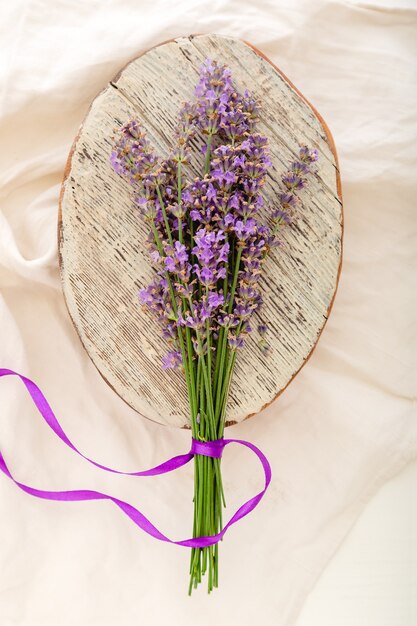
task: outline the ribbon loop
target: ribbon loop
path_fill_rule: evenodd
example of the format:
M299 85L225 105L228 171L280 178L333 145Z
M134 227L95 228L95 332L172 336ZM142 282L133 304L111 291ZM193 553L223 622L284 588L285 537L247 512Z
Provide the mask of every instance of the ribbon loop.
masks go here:
M33 488L17 481L12 475L8 468L4 458L0 450L0 470L14 482L23 491L33 496L44 499L64 501L110 500L120 508L137 526L150 535L159 540L182 546L194 548L201 548L216 544L221 540L229 527L250 513L258 504L264 495L270 483L272 474L270 465L264 454L255 445L243 440L233 439L222 439L205 442L193 439L191 449L189 453L174 457L155 467L148 470L135 472L124 472L109 468L94 461L81 453L69 439L63 430L42 392L36 384L28 378L10 369L0 368L0 377L11 375L19 377L24 384L38 410L48 425L63 442L86 460L102 470L124 475L135 476L154 476L172 471L186 464L197 454L220 459L224 447L231 443L242 445L252 450L260 461L264 471L265 481L264 489L241 506L218 535L194 538L178 541L173 541L160 532L139 510L126 502L107 494L92 490L48 491Z

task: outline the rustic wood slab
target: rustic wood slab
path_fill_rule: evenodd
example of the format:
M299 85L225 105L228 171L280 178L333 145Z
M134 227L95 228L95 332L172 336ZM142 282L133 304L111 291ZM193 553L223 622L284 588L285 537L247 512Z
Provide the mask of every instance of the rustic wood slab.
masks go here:
M266 204L273 205L280 187L280 178L302 143L319 150L318 171L301 195L302 207L293 225L283 231L284 245L274 251L265 267L263 320L269 325L272 354L265 359L252 338L239 356L228 408L228 423L236 423L257 412L275 398L293 378L312 352L329 314L337 286L342 254L343 215L337 159L331 136L324 122L290 82L257 50L243 41L216 35L203 35L180 38L151 49L128 65L95 99L74 143L69 157L61 194L59 226L59 250L62 285L69 312L85 348L103 377L125 401L142 415L160 423L182 427L189 426L185 384L181 373L161 370L161 356L167 350L156 323L138 304L138 290L150 280L153 274L144 244L147 229L132 210L131 188L111 167L109 159L115 129L132 117L137 117L146 129L149 138L161 155L167 155L172 139L175 119L183 101L192 98L201 62L208 57L229 65L236 87L240 90L247 88L264 104L258 129L269 137L273 164L265 189Z

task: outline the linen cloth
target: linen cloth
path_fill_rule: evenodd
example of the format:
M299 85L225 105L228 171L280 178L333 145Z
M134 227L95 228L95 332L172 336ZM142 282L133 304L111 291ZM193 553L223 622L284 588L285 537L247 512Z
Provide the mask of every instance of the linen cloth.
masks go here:
M26 0L1 5L0 33L2 42L0 120L1 198L0 229L1 333L0 364L30 376L42 389L70 438L89 456L104 464L128 471L142 470L189 449L190 433L147 422L126 406L104 382L83 349L66 310L59 278L56 235L59 190L66 158L73 139L92 99L125 63L152 45L176 36L212 32L244 38L257 46L285 73L322 114L333 133L340 158L345 212L344 264L334 308L313 356L281 397L260 415L226 431L226 435L251 440L267 454L273 469L273 484L259 508L227 534L220 546L220 588L208 598L204 586L189 599L186 594L189 551L155 541L140 531L108 503L53 503L28 497L2 475L0 479L0 620L1 626L83 626L193 624L292 626L309 591L372 494L417 454L415 281L417 226L415 213L417 13L414 3L315 1L175 1ZM192 535L192 464L171 475L141 480L102 473L65 448L43 423L18 379L1 379L0 446L16 479L42 489L98 489L134 503L173 539ZM261 486L261 473L249 452L230 446L223 456L228 515Z

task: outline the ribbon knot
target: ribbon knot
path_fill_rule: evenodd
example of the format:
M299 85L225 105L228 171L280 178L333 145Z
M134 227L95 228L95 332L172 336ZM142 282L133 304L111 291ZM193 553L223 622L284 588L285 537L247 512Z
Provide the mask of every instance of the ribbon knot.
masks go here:
M216 458L221 458L224 448L226 444L224 438L210 441L202 441L192 438L192 444L190 454L197 455L201 455Z

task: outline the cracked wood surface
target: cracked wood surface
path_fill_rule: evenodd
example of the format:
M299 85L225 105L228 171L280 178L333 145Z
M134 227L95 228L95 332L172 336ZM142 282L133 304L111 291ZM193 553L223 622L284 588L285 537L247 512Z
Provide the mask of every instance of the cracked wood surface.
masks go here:
M130 63L95 99L75 141L69 157L61 194L59 225L59 255L63 290L69 312L85 349L103 377L126 402L142 415L163 424L185 427L189 424L185 384L181 372L162 371L161 358L167 348L156 323L138 304L138 289L150 281L153 273L144 244L147 230L132 208L131 188L111 167L109 159L113 137L117 127L132 117L137 117L145 128L149 139L161 155L167 155L172 141L175 121L182 102L192 98L200 64L207 56L226 64L231 68L234 83L239 90L247 88L263 103L258 130L268 136L273 164L264 189L265 205L274 206L281 187L280 178L302 143L319 150L318 172L300 194L301 204L293 224L282 232L283 245L273 251L266 264L262 284L264 295L262 321L268 324L272 354L266 359L257 348L255 332L238 358L227 413L229 423L236 423L257 412L280 394L311 354L326 321L333 302L341 266L343 218L337 159L331 135L322 119L289 81L259 51L243 41L216 35L201 35L179 38L151 49Z

